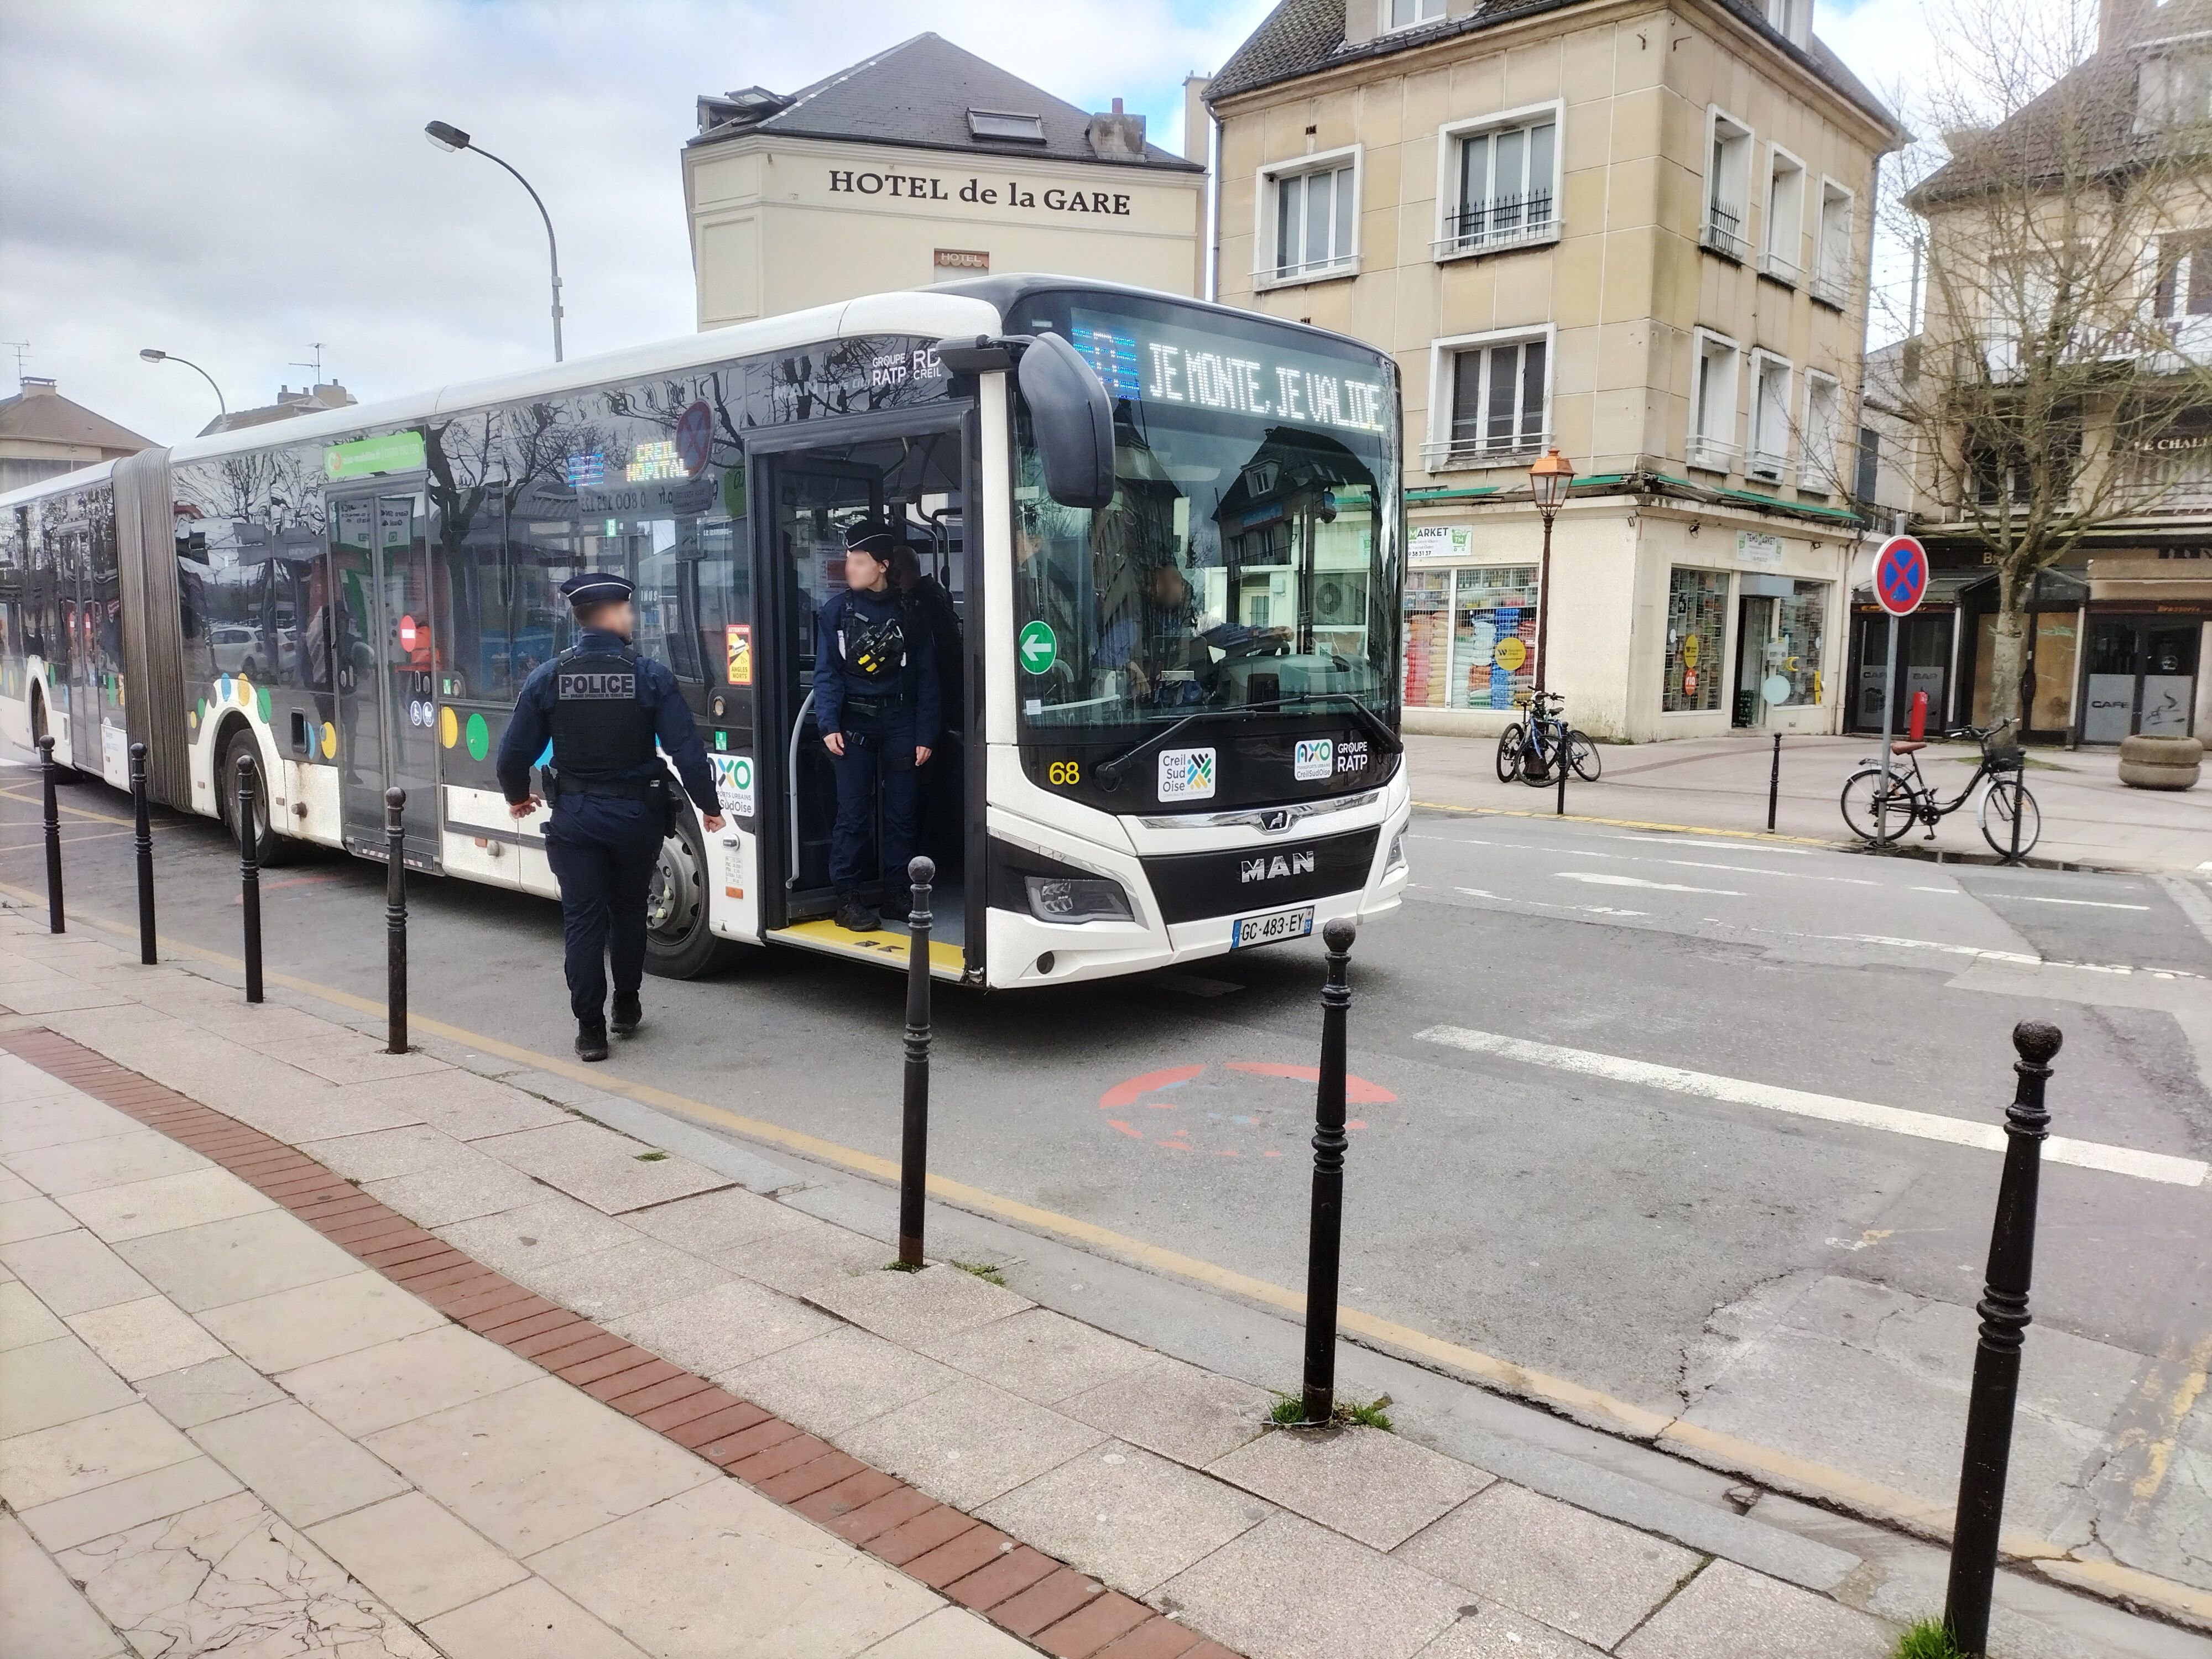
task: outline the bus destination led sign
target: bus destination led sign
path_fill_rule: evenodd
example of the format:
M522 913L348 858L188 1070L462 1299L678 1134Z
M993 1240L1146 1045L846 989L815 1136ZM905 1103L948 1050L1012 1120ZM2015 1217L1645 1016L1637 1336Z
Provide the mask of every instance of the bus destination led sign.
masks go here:
M1161 404L1179 404L1243 414L1306 426L1378 433L1386 429L1388 383L1353 374L1343 359L1311 353L1267 349L1189 330L1078 312L1071 319L1072 342L1093 366L1111 398Z

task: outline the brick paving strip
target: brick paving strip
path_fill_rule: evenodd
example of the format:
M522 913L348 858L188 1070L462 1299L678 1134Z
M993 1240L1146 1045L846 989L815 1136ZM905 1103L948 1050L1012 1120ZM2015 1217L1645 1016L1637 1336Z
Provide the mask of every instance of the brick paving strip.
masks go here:
M992 1527L519 1285L425 1230L307 1154L46 1029L0 1032L0 1048L228 1170L359 1260L455 1322L597 1399L1059 1659L1237 1659L1227 1648Z

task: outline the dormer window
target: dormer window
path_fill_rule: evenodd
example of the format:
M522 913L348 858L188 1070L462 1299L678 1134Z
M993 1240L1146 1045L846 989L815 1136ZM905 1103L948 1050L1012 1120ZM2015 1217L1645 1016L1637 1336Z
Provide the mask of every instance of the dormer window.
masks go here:
M2139 67L2135 127L2138 132L2149 132L2203 124L2212 117L2212 57L2198 53L2160 53L2144 58Z
M1766 0L1765 9L1768 22L1775 30L1794 44L1803 46L1808 38L1812 0Z
M1046 142L1041 115L971 108L967 112L971 134L975 138L1041 144Z
M1383 27L1386 31L1401 29L1443 19L1446 12L1445 0L1383 0Z

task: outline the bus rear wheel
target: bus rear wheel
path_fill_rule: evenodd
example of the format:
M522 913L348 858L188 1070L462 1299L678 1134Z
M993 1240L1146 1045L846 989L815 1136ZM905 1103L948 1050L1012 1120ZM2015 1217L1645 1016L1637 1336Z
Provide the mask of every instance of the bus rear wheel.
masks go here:
M48 714L47 706L40 691L34 688L30 696L30 715L32 745L35 755L39 739L53 734ZM74 768L58 763L55 766L55 780L58 784L68 784L77 781L78 774Z
M259 754L250 729L240 725L225 739L217 769L216 782L220 819L234 843L245 845L240 825L239 778L240 759L250 756L255 760L251 815L257 862L263 866L288 863L297 853L298 842L274 829L270 817L268 767Z
M712 933L708 927L710 872L708 852L696 822L688 811L682 817L677 833L664 839L647 894L646 971L658 976L687 980L705 974L723 957L725 942Z

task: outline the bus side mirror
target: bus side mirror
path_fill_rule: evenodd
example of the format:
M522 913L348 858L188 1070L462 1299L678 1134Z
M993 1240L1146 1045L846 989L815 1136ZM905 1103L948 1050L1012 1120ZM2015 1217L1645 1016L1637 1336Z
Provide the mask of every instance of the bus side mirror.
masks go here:
M1018 386L1030 410L1032 430L1042 459L1047 491L1054 501L1069 507L1097 508L1109 505L1115 495L1113 411L1105 390L1089 362L1066 339L1054 333L1038 334L1021 354L1017 370Z

